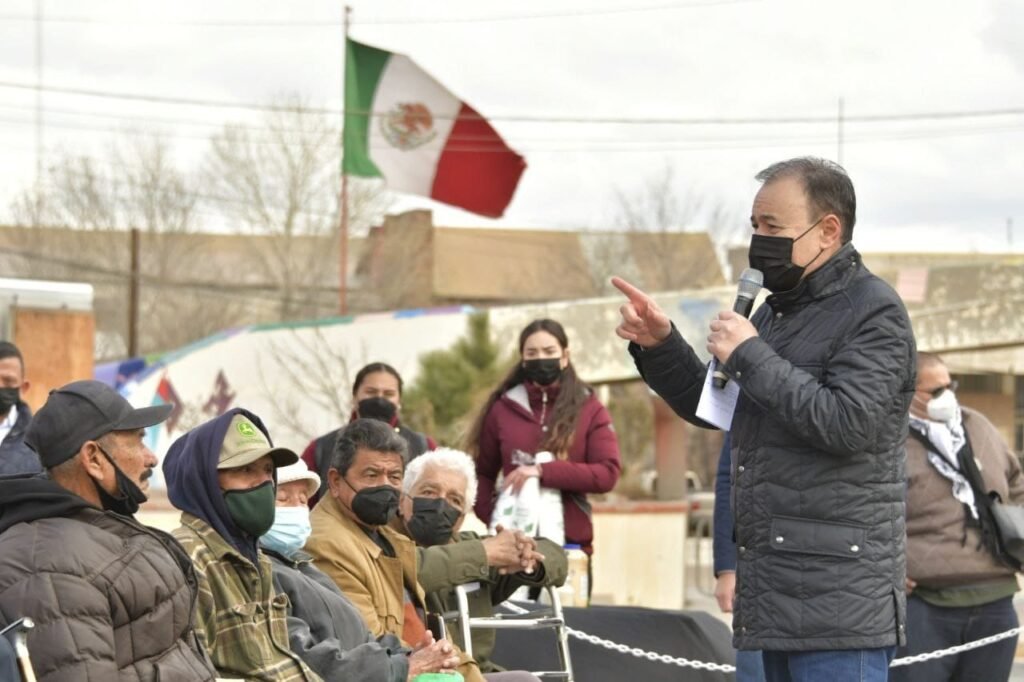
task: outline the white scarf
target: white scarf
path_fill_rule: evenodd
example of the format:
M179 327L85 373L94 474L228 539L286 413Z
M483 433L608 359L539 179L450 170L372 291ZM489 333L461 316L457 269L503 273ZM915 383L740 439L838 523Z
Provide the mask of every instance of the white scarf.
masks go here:
M979 519L974 492L967 480L961 472L957 455L966 442L966 437L962 421L962 412L958 406L955 417L947 422L938 422L910 415L910 426L923 435L932 445L932 449L926 449L928 460L938 473L951 481L953 497L968 507L974 519Z

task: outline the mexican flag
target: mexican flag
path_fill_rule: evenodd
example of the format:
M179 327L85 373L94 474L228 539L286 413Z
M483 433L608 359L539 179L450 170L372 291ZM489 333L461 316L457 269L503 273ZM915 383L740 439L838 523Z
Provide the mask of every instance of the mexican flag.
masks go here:
M501 217L510 201L526 165L524 159L509 147L487 121L404 55L387 52L349 39L346 46L345 119L343 172L354 176L383 178L390 189L429 197L488 217Z

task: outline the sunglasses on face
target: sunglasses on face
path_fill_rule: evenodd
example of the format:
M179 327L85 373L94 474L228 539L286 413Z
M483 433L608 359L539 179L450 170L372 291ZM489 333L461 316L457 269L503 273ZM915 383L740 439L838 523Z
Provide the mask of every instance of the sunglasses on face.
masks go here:
M933 389L921 389L921 391L928 394L933 398L939 398L947 389L955 393L958 388L958 381L954 380L948 384L937 387Z

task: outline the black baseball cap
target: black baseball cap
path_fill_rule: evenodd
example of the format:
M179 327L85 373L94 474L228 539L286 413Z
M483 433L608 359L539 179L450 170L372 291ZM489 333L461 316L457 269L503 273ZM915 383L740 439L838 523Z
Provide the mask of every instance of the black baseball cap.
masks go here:
M128 431L153 426L162 422L168 417L174 406L169 404L140 408L135 408L114 389L99 381L85 380L70 383L50 392L47 401L33 417L25 437L25 443L37 453L44 468L51 468L62 463L75 455L86 441L93 440L113 431Z

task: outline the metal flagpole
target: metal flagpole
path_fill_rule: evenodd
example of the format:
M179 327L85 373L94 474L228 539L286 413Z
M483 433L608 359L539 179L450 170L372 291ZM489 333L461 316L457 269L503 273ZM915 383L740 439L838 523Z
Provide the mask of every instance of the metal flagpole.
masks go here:
M341 160L340 217L339 280L339 310L341 315L346 315L348 311L348 242L349 236L348 179L344 169L346 98L345 86L347 63L347 45L351 8L347 5L343 5L343 28L341 94L342 108L341 143Z
M35 170L36 214L36 225L40 224L42 220L43 187L42 186L44 161L43 122L43 106L42 101L43 89L43 0L36 0L35 9L35 57L36 79L35 118L35 146L36 166Z
M844 98L840 97L838 100L837 125L837 163L842 166L843 160L843 154L844 132L843 128L844 122Z

